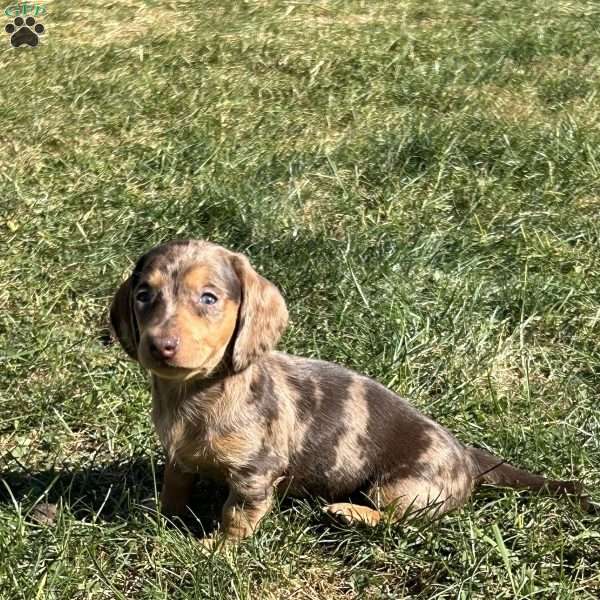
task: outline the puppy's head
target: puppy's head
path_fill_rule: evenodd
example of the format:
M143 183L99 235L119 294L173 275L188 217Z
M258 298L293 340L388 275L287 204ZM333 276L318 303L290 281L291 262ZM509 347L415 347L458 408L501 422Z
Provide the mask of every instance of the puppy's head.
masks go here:
M113 330L126 352L159 377L175 379L186 379L193 376L208 376L226 360L232 371L241 371L276 345L287 323L287 311L283 298L275 286L256 273L244 256L207 242L190 240L157 246L139 259L131 275L118 289L111 306L110 317Z

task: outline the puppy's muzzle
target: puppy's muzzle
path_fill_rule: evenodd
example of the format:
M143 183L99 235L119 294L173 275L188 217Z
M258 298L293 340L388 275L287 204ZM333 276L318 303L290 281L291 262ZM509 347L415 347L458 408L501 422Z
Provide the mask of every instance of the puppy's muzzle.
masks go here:
M167 361L173 359L177 353L180 345L180 337L172 336L153 337L149 342L149 347L152 357L160 361Z

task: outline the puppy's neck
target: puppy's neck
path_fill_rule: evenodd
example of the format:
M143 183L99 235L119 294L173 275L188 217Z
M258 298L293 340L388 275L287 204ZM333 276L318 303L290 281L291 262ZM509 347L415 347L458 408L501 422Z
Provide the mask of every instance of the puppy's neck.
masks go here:
M199 376L187 378L164 378L151 371L152 386L153 394L157 393L162 397L169 400L170 404L176 406L193 396L212 396L222 385L225 378L221 375L206 377Z
M240 405L246 399L253 376L254 365L251 365L243 371L238 373L219 372L207 378L197 377L186 380L164 379L152 373L152 381L153 412L164 416L177 417L189 422L210 422L223 424L230 423L236 420L243 411L239 410Z

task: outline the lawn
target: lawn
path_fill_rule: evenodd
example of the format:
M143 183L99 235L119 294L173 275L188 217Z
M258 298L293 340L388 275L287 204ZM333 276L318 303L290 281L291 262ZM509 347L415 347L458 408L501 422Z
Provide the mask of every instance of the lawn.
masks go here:
M47 2L46 29L39 47L11 49L3 26L0 155L0 589L1 599L200 598L272 599L487 598L591 599L600 597L600 519L567 502L503 490L482 490L466 508L431 524L408 522L369 529L340 527L321 516L319 499L282 500L254 538L230 550L207 555L197 542L200 523L172 526L152 509L164 459L151 426L148 377L118 347L101 344L110 297L143 250L172 238L206 238L246 253L258 269L282 288L292 322L280 346L288 352L339 362L382 381L457 434L459 438L534 471L583 480L596 500L600 495L600 82L600 9L596 1L420 0L220 1ZM218 515L224 492L202 484L197 491L198 521L210 525ZM45 524L38 511L44 501L59 505L55 521Z

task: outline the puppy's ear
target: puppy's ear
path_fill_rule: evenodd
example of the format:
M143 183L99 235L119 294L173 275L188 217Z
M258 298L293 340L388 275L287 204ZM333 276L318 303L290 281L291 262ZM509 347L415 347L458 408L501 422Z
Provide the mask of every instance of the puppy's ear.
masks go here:
M232 361L234 370L239 371L243 370L263 354L273 349L280 338L288 322L288 312L283 298L277 287L257 273L252 267L246 257L240 254L234 254L232 260L234 268L238 276L241 286L241 303L232 354Z
M137 350L139 342L139 331L133 310L132 287L132 279L130 276L118 289L113 299L110 310L110 321L112 333L117 337L121 345L130 357L137 361Z

